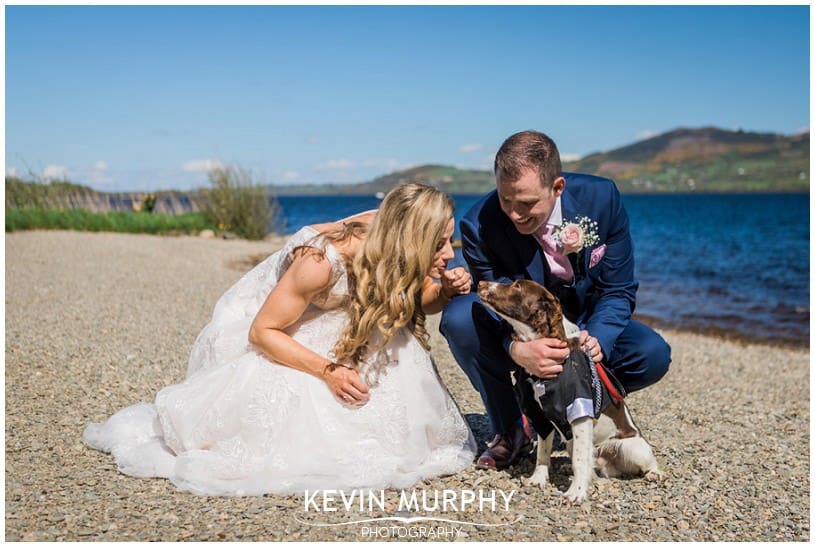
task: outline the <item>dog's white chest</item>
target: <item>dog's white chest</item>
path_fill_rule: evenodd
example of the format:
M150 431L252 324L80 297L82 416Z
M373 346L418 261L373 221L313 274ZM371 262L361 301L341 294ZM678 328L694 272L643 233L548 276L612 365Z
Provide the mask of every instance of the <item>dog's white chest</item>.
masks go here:
M536 339L540 337L533 327L521 321L496 311L496 313L507 321L513 328L516 335L520 341L527 342Z
M580 334L580 328L575 324L570 321L563 315L562 321L565 331L566 339L579 338Z

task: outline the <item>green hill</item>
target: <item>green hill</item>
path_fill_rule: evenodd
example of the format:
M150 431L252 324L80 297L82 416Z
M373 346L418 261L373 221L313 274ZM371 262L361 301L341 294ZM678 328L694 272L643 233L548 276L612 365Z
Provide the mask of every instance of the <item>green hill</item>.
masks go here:
M613 178L623 193L668 192L809 192L809 132L793 136L725 130L710 127L698 129L678 129L607 152L594 153L576 161L564 163L563 170L596 174ZM329 195L346 194L369 195L386 192L401 182L418 182L434 185L451 194L485 193L495 187L494 175L491 170L472 170L440 165L423 165L381 176L369 182L344 184L268 186L273 195ZM44 184L7 176L5 186L6 208L38 207L53 208L85 208L92 211L131 210L148 195L142 192L106 193L65 181L56 181ZM199 209L200 191L185 192L164 191L155 193L157 211L175 214Z
M577 161L564 163L564 170L591 173L614 179L623 192L751 192L774 191L809 191L809 132L794 136L738 131L728 131L710 127L699 129L679 129L604 153L591 154Z
M482 193L494 186L494 177L491 171L472 170L460 169L452 166L432 165L424 165L383 175L369 182L353 184L296 185L286 186L279 186L273 185L269 188L277 195L345 194L361 194L368 195L388 191L399 184L407 182L415 182L433 185L450 193L460 194L475 193Z
M590 173L612 178L624 192L807 192L809 188L809 133L792 136L724 130L710 127L698 129L678 129L607 152L594 153L563 165L565 171ZM387 191L398 183L412 181L434 185L450 193L483 193L495 187L492 171L468 170L438 165L424 165L384 175L368 182L355 184L272 186L271 190L279 195L328 194L374 194Z

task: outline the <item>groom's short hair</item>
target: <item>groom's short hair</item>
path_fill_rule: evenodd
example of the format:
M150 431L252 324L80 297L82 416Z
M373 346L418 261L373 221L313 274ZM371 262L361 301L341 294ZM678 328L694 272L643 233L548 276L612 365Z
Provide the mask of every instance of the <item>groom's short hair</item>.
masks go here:
M494 170L497 181L513 182L519 179L525 170L532 169L538 170L542 187L551 186L555 179L561 176L562 167L559 153L555 142L545 134L535 131L529 130L514 134L504 141L495 157Z

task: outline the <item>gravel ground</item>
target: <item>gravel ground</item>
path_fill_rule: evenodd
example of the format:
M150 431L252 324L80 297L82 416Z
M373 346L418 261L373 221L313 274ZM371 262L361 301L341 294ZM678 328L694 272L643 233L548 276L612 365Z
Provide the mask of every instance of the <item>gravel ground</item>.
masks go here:
M132 478L119 474L110 456L84 447L81 438L83 427L137 401L151 401L158 389L183 378L192 341L208 320L217 297L246 270L252 257L264 256L279 247L280 240L261 242L209 240L198 238L64 232L25 232L6 234L6 395L5 540L164 540L292 540L297 541L366 540L362 525L317 526L394 515L397 492L388 492L385 512L305 512L303 496L239 498L200 497L177 491L167 480ZM569 482L566 455L555 454L553 483L546 492L522 485L533 466L530 459L505 472L484 472L471 467L458 474L416 484L415 493L468 489L514 493L507 511L449 510L434 516L492 526L456 525L458 541L508 540L519 541L744 541L809 540L809 350L724 342L714 338L666 330L662 333L673 347L673 368L659 384L629 397L630 406L669 477L665 482L597 479L590 504L563 506L555 490L565 490ZM486 420L480 399L452 359L444 341L434 328L434 354L442 377L483 446L487 439ZM419 534L440 523L383 521L380 534ZM403 518L424 513L399 513Z

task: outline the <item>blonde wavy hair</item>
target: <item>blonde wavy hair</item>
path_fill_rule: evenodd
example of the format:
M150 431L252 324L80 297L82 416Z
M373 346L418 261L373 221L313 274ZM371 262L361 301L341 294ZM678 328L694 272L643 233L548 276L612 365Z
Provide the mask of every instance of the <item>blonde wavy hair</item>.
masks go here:
M383 349L400 328L409 325L412 333L425 349L429 349L428 334L425 328L425 315L421 307L421 287L431 268L438 244L454 212L453 202L447 194L433 187L415 183L409 183L395 187L385 197L349 269L350 321L333 350L334 361L358 367L369 353ZM375 345L373 340L376 331L382 335Z

